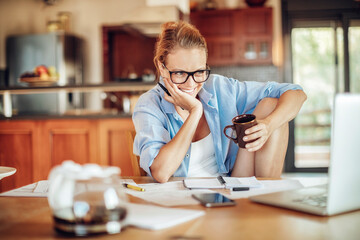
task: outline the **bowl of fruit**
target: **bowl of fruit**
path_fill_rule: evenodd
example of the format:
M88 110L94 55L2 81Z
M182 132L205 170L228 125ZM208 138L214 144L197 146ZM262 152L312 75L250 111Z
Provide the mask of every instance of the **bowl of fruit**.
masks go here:
M26 83L30 86L51 86L55 84L56 84L59 78L59 74L54 66L47 67L44 65L40 65L36 67L35 67L33 71L31 72L26 72L22 74L21 75L19 80L22 82Z

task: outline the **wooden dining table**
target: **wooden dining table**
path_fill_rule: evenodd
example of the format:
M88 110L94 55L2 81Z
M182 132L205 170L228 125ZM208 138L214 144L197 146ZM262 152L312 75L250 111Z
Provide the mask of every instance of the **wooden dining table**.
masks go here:
M223 240L234 239L313 239L360 239L360 210L329 217L323 217L265 205L252 202L248 199L244 198L235 200L237 205L230 207L206 208L200 205L186 205L178 208L205 210L205 215L190 221L166 229L153 231L130 227L123 229L121 233L110 235L106 234L87 237L87 239L145 239L194 240L217 239ZM51 210L48 203L47 198L25 197L0 197L0 239L72 239L72 237L64 236L56 232L53 227L53 220ZM132 177L136 183L149 183L154 181L149 177ZM152 204L130 195L128 201L137 203ZM171 180L179 180L178 177Z

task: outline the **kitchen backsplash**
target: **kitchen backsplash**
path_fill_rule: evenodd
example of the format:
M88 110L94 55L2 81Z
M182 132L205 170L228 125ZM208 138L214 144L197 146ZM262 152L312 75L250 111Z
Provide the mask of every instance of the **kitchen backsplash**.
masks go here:
M271 65L268 65L264 66L234 66L216 67L212 67L211 70L212 73L217 74L223 75L229 77L234 78L240 81L258 81L262 82L273 81L280 82L280 72L278 67Z

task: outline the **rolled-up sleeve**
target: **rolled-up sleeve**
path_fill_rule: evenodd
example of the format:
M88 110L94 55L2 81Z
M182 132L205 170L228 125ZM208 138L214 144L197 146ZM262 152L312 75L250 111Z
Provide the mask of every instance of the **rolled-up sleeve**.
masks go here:
M136 132L136 135L134 141L133 150L134 154L140 156L140 167L142 168L151 176L150 166L152 165L154 159L163 145L170 141L170 135L166 127L167 124L165 114L159 108L151 107L155 104L147 100L140 98L134 110L133 117L132 117Z
M268 97L271 98L279 98L285 92L289 90L302 90L302 87L300 85L287 83L269 82L264 83L262 82L242 82L238 84L239 92L237 101L239 112L246 113L252 113L255 108L259 102L263 99Z

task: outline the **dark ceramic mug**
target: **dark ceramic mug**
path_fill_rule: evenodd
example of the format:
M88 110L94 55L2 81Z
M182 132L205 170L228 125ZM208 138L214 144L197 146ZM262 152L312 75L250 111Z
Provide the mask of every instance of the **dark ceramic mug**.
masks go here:
M240 148L245 148L245 145L248 143L255 141L255 140L250 141L246 142L243 141L243 137L245 136L245 130L257 124L256 117L255 115L251 114L244 114L234 117L232 120L233 125L229 125L224 128L224 133L226 137L232 140L236 143L237 143ZM236 132L236 137L232 137L232 133L231 136L227 135L227 129L229 129L230 128Z

